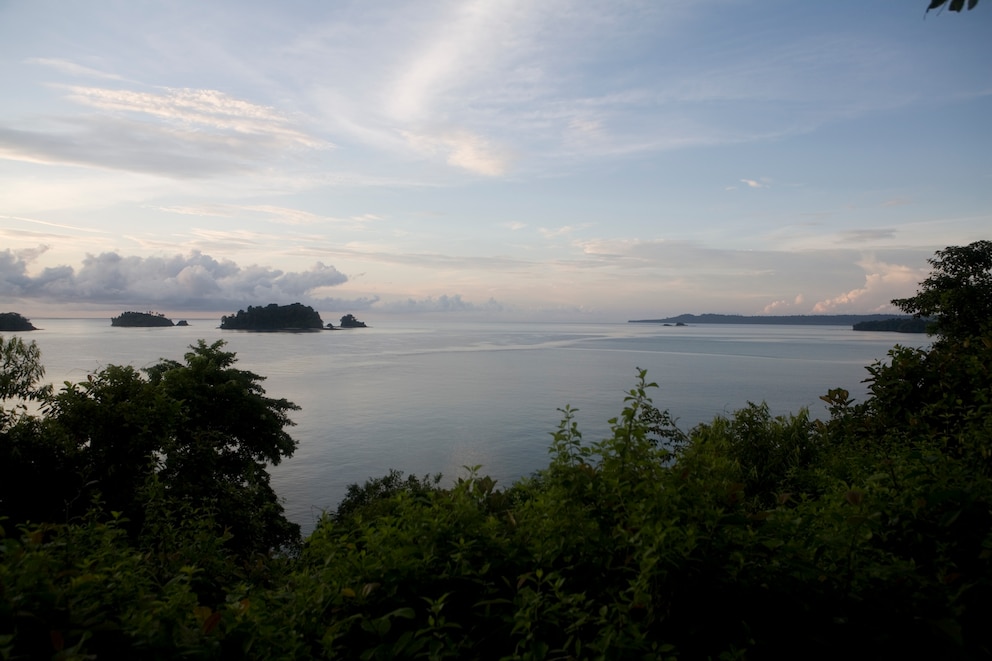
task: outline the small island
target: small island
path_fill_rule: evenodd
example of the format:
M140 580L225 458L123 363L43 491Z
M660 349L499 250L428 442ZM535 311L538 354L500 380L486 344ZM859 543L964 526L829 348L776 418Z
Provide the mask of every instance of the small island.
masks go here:
M116 327L172 327L175 325L170 319L166 318L163 314L151 312L142 312L126 311L117 317L111 318L111 326Z
M0 314L0 331L29 331L38 330L28 319L15 312L4 312Z
M274 303L265 306L250 306L245 310L240 310L234 315L222 317L220 328L226 330L271 331L310 331L323 329L323 322L319 315L313 308L297 303L282 306Z
M359 320L352 314L347 314L340 318L340 328L367 328L368 326L363 322ZM328 329L334 329L333 324L328 323Z
M929 322L927 319L917 318L895 318L872 321L864 321L853 324L853 330L858 331L879 331L909 333L925 333Z

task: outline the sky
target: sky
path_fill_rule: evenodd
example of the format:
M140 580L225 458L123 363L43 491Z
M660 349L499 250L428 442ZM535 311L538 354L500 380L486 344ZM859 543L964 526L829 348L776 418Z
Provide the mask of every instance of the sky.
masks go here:
M35 317L98 316L133 310L208 317L268 303L311 305L331 322L347 312L371 322L404 316L468 320L621 321L706 312L753 315L895 312L889 300L913 294L936 250L992 237L992 0L982 0L972 12L926 11L926 0L709 0L705 2L650 0L265 1L0 0L0 309Z

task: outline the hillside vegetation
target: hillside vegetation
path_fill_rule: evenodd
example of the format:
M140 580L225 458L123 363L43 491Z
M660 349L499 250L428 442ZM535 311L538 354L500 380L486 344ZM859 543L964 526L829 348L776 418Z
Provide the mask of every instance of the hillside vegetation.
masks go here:
M472 466L452 484L436 476L405 476L397 471L352 487L336 510L325 513L312 535L300 540L269 487L265 466L293 453L296 444L285 432L292 403L266 397L257 375L237 369L222 343L193 346L183 362L165 361L144 373L113 366L55 393L41 389L38 349L16 338L4 341L0 449L0 510L6 517L0 542L0 652L6 658L507 659L988 658L992 652L987 612L992 599L992 338L989 319L967 305L968 319L951 319L960 301L975 301L992 243L939 250L932 275L900 308L936 319L941 332L928 350L897 347L867 370L869 396L856 403L840 388L824 394L829 419L814 421L806 411L775 417L759 403L684 431L652 402L656 386L639 370L605 439L586 440L567 405L550 437L548 466L533 476L503 487ZM42 414L29 416L21 401L41 400Z

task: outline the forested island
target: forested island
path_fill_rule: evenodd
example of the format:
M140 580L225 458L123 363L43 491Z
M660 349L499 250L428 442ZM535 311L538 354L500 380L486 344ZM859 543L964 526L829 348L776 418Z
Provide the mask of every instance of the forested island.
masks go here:
M367 326L364 322L360 321L352 314L346 314L340 318L340 328L367 328ZM332 324L328 324L328 328L333 328Z
M234 315L222 317L220 328L227 330L274 331L322 330L324 325L320 315L312 307L303 305L299 302L287 305L280 305L273 303L266 306L250 306L245 310L240 310Z
M38 330L29 320L18 313L14 312L4 312L0 314L0 331L17 331L17 332Z
M171 327L175 326L172 320L159 313L126 311L120 315L111 319L111 326L116 327Z
M908 317L894 318L872 321L864 321L853 324L853 330L858 331L879 331L909 333L925 333L929 322L927 319Z
M873 321L886 321L894 319L892 314L839 315L736 315L706 313L701 315L689 314L683 314L678 316L659 319L628 320L629 323L678 324L686 325L693 324L756 324L779 325L852 325L857 323ZM913 318L907 315L895 318L908 320Z
M296 404L267 395L257 374L239 368L223 342L197 342L180 360L165 359L145 369L112 364L56 391L44 384L40 348L18 337L0 338L0 657L14 659L668 659L988 659L992 648L988 614L992 591L992 416L992 241L938 251L916 296L892 302L905 313L932 318L933 343L924 348L895 346L883 361L867 366L868 390L861 402L839 387L824 392L825 419L814 419L807 410L774 416L766 404L751 404L686 430L651 398L657 386L639 369L604 437L586 440L567 404L551 436L547 466L507 486L469 466L456 480L390 473L351 485L336 509L325 511L307 538L287 519L267 467L293 455L298 443L288 433ZM33 413L22 402L41 403Z

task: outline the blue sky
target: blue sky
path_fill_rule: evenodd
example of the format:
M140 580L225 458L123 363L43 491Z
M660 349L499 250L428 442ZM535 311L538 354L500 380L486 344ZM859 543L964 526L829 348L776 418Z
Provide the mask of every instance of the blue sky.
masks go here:
M152 309L169 314L228 314L250 304L305 302L332 320L347 312L372 320L403 314L453 318L619 321L684 313L799 314L892 312L889 299L913 294L935 250L992 236L992 0L967 13L925 12L925 0L741 0L357 2L86 2L7 0L0 7L0 307L39 317Z

